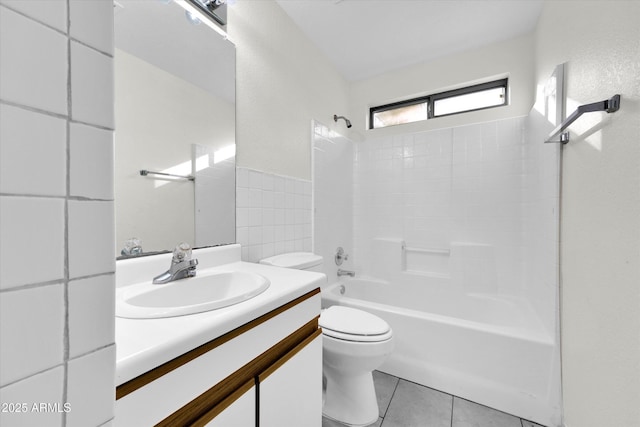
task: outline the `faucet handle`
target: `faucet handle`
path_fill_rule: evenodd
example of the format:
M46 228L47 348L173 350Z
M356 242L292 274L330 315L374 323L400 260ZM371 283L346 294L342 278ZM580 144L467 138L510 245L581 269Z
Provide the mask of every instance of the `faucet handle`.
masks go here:
M341 247L336 248L336 253L334 258L336 265L341 266L344 261L348 260L349 256L349 255L345 253L344 249Z
M184 241L176 246L173 252L173 262L178 263L186 260L190 260L192 255L192 250L189 244Z

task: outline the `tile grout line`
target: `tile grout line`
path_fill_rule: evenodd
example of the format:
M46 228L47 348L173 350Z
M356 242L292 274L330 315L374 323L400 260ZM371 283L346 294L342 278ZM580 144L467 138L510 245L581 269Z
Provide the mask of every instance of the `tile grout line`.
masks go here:
M67 41L67 108L66 127L66 163L65 168L66 174L65 191L64 214L64 322L64 332L63 341L64 351L62 403L68 403L69 387L69 366L68 366L70 351L69 318L69 272L70 268L69 264L69 207L70 185L70 161L71 157L70 150L70 132L71 124L70 124L72 108L71 103L72 96L71 91L71 40L69 35L70 29L70 0L66 0L66 10L67 14L66 19ZM67 412L62 412L62 425L67 425Z
M45 27L65 37L71 41L75 42L81 45L91 49L96 52L111 58L113 58L114 54L100 49L90 45L74 37L69 33L70 27L67 22L67 34L61 30L35 17L29 15L23 12L12 7L8 4L2 3L0 6L5 8L21 16ZM67 11L67 21L69 20L69 15L70 9L68 6Z
M399 377L394 377L397 378L396 384L386 409L385 409L384 414L382 417L383 419L383 423L388 411L394 398L399 385L401 380Z
M114 202L114 199L108 199L92 198L84 196L51 195L30 194L26 193L10 193L0 192L0 197L22 197L31 198L54 199L74 201L85 201L108 202Z
M68 120L72 124L79 124L102 130L111 131L115 131L115 128L93 123L80 120L70 117L70 111L69 114L63 114L45 110L39 108L8 100L0 99L0 105L5 105L21 109L27 111L63 120Z
M43 369L28 375L28 376L21 378L15 380L2 385L1 389L5 389L11 386L21 383L22 381L26 381L37 376L47 373L61 367L64 368L64 360L63 363L57 364L53 366Z
M382 418L384 424L384 419L386 418L387 412L395 396L396 391L399 385L400 381L404 381L411 384L440 393L444 394L451 397L451 421L450 426L453 427L453 419L454 405L455 399L459 399L491 410L497 412L516 418L517 418L520 423L521 427L525 427L524 425L524 421L529 421L516 415L512 414L475 402L471 400L467 399L430 387L402 378L395 376L396 375L386 374L392 376L398 379L397 383L384 416ZM545 426L535 423L532 424L536 427L545 427Z
M64 285L65 278L63 277L56 279L45 281L14 286L4 289L0 289L0 294L40 288L41 287L59 285ZM71 282L82 280L111 275L115 275L115 269L114 271L110 271L74 277L73 278L69 277L68 281Z
M452 395L451 394L452 399L451 400L451 416L450 414L451 419L450 423L451 427L453 427L454 417L453 418L455 400L456 396Z

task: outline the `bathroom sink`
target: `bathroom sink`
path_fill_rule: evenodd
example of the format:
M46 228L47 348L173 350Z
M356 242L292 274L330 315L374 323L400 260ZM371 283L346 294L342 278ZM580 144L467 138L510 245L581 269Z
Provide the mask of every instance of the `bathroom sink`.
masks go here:
M204 273L195 277L183 279L164 284L152 284L151 281L116 289L116 317L147 319L171 317L199 313L227 307L250 299L265 291L270 285L269 279L255 273L235 271L217 271Z

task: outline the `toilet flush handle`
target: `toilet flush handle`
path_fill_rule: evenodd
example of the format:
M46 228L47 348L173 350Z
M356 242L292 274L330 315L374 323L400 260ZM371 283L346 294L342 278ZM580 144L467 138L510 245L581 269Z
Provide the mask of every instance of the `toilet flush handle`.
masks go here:
M348 260L349 255L345 253L343 248L342 247L338 247L336 251L335 257L334 257L336 265L340 266L342 265L344 261Z

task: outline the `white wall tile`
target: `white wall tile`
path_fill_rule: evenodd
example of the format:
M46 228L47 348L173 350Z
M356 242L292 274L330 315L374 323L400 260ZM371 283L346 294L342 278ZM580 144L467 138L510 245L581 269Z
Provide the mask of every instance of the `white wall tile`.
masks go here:
M3 4L36 20L53 27L58 30L65 33L67 32L67 4L66 0L0 0L0 4Z
M262 258L263 260L262 251L262 246L261 244L259 245L255 245L249 246L248 255L246 259L245 260L249 262L259 262Z
M115 287L113 274L72 281L69 284L69 345L70 357L76 357L97 348L104 347L113 343L114 339L115 324L114 320L115 312Z
M245 208L250 206L249 199L249 189L247 188L239 187L239 185L236 189L236 206Z
M248 173L248 177L249 179L248 184L250 188L257 189L262 189L262 173L258 171L254 170L249 170Z
M61 34L4 7L0 6L0 73L0 96L5 100L60 114L67 114L67 44L66 37Z
M66 261L65 240L80 242L69 250L82 253L81 265L90 267L103 263L113 270L113 206L107 214L74 209L74 201L67 202L60 196L68 196L67 165L67 141L70 136L65 134L70 107L77 120L113 128L113 73L112 58L86 46L77 47L73 60L75 69L69 70L70 55L67 35L67 0L0 0L0 96L5 103L1 106L2 150L2 192L39 196L56 196L60 198L2 196L0 203L0 259L0 285L3 289L26 284L35 285L24 289L5 291L0 294L3 302L29 293L37 296L21 302L9 301L10 308L2 307L2 327L8 325L21 333L24 341L8 344L15 349L39 339L38 347L27 352L19 352L20 359L5 360L18 354L5 350L5 339L16 341L16 336L2 330L2 372L11 372L16 378L31 374L23 369L32 367L31 356L52 355L64 358L64 348L70 337L64 333L64 317L74 315L69 312L59 290L56 297L36 297L44 293L61 288L66 269L73 266ZM12 383L2 388L0 401L30 401L62 404L65 369L58 367ZM74 394L88 396L96 405L87 409L94 413L109 412L108 418L87 425L103 424L113 418L113 360L95 370L111 380L111 384L99 391L104 394L95 401L94 371L74 383ZM112 2L105 0L99 5L87 1L85 7L104 7L104 13L96 14L86 34L75 33L84 43L93 44L112 28ZM21 414L19 421L0 414L0 425L61 426L63 415L57 412L34 413L26 417ZM104 191L104 184L110 185L110 176L103 182L93 182L79 193L93 195ZM90 325L113 321L113 315L103 318L96 311L84 321ZM8 104L14 103L25 107L23 117L12 117ZM68 103L69 90L73 92L75 104L72 108ZM81 398L73 408L78 411L86 407ZM16 180L15 170L23 170L22 179ZM33 307L40 308L38 314L30 314ZM68 80L70 73L75 87L70 87ZM65 210L69 215L65 228ZM29 109L43 110L37 114ZM40 332L49 334L40 338Z
M65 120L7 105L0 105L0 192L6 193L62 196L66 194L66 124Z
M262 246L262 256L261 254L262 259L270 257L275 255L275 248L274 243L263 243Z
M262 193L262 207L265 208L273 208L274 206L274 192L270 190L263 190Z
M249 225L249 208L244 208L240 207L236 209L236 226L239 227L248 227Z
M72 411L67 414L67 427L97 426L110 420L114 416L115 388L114 376L115 360L115 346L111 346L85 356L68 361L68 385L67 398L72 407ZM88 390L88 384L90 384L90 394Z
M96 274L111 272L115 271L115 260L113 256L115 252L114 243L114 211L113 202L99 201L79 201L71 200L68 207L69 225L68 235L69 257L69 276L73 278Z
M114 196L113 183L114 149L113 132L73 122L70 127L70 195L98 199L112 200Z
M61 410L65 402L63 402L64 370L61 366L54 369L44 372L0 389L0 402L24 402L28 404L30 409L32 404L47 403L58 403ZM0 413L0 425L5 426L38 427L49 426L51 427L62 426L62 412L42 412L30 411L26 413Z
M286 179L285 177L285 192L289 194L295 194L295 190L296 186L295 187L296 180L292 178L287 177Z
M249 243L249 227L243 227L245 226L241 227L237 227L237 243L239 243L243 247L248 245Z
M252 187L248 187L248 193L249 207L256 208L260 208L262 207L263 197L263 190Z
M248 241L249 245L258 245L262 244L262 227L258 226L254 226L256 227L249 227L248 230L248 236L249 240Z
M113 54L114 27L113 22L113 2L108 0L70 0L69 4L70 10L70 35L74 38L101 51L109 54Z
M263 208L262 211L262 225L265 226L273 226L274 224L274 209L270 208Z
M0 259L2 259L2 268L0 268L0 288L5 289L21 285L62 279L64 275L64 200L58 199L1 196L0 201Z
M64 354L64 297L62 283L48 286L0 293L0 328L2 340L2 350L0 354L0 385L5 385L53 367L62 363Z
M285 178L280 176L275 176L274 179L274 191L279 192L284 192L285 190Z
M245 168L240 168L240 167L236 169L236 183L237 187L242 188L248 188L249 186L249 170Z
M264 173L262 177L262 189L265 190L273 191L274 187L274 176L270 174Z
M238 218L237 231L239 237L241 233L246 238L242 244L252 247L243 251L243 259L249 261L259 261L258 254L263 257L284 253L287 239L292 240L290 248L296 247L296 241L298 247L304 247L304 231L300 231L300 236L295 236L295 223L311 225L311 195L304 194L305 185L310 188L310 182L305 180L299 180L248 169L238 168L237 176L246 176L247 189L237 186L236 191L239 196L237 200L237 214ZM296 182L300 182L299 189L304 193L296 194ZM298 202L300 209L295 209L296 198L300 198ZM286 224L290 224L290 233L286 233ZM284 209L289 202L291 209ZM249 208L241 207L248 204Z
M75 42L71 42L71 88L72 118L79 121L112 129L114 128L114 102L113 89L114 85L113 74L113 59L92 49Z
M258 207L259 208L249 208L248 213L248 225L251 226L258 226L262 225L262 209Z

